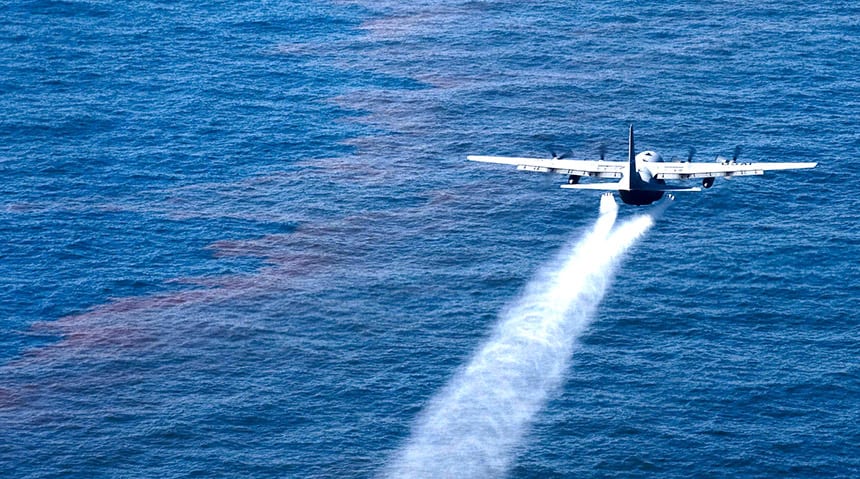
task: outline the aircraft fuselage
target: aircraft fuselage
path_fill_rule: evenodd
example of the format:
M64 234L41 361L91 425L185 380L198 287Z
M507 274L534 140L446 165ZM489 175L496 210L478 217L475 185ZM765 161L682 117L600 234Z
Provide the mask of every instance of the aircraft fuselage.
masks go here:
M647 166L648 162L662 162L662 156L652 151L645 151L636 155L634 148L634 137L632 124L629 129L628 152L628 162L627 169L621 184L627 183L628 188L619 188L619 195L625 204L636 205L649 205L661 199L665 195L660 186L666 185L664 180L654 178Z
M649 205L661 199L664 195L664 191L633 190L619 190L618 192L621 199L625 204L636 205L640 206L643 205Z

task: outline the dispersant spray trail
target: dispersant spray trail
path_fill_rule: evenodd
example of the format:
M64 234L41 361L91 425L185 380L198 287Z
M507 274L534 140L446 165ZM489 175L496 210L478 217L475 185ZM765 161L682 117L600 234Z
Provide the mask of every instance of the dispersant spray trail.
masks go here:
M501 477L507 472L516 450L535 415L543 406L551 393L560 387L576 340L592 319L597 306L604 295L619 257L654 224L654 214L632 217L614 229L618 207L611 195L601 197L599 219L582 238L565 246L554 261L529 283L521 297L502 313L493 334L477 351L471 359L431 401L419 417L407 442L386 469L385 476L393 478L439 477L476 478Z

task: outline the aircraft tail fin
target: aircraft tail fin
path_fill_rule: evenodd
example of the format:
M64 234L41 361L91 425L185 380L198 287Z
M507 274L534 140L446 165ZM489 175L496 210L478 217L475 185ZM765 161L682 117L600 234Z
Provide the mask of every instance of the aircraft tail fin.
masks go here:
M633 126L632 123L629 127L628 155L628 161L630 166L632 170L635 170L635 162L634 139L634 133Z
M628 160L627 173L625 181L629 181L628 189L632 189L633 187L638 186L639 180L637 172L635 157L634 136L633 124L630 124L629 129L628 152Z

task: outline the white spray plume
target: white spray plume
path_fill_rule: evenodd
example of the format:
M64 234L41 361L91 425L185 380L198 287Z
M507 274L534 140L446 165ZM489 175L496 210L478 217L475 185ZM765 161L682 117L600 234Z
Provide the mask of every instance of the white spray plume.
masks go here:
M610 193L601 198L600 215L590 232L578 241L565 246L554 261L527 286L523 295L502 315L491 337L482 345L469 362L431 401L420 416L407 443L385 470L385 476L392 478L488 478L504 476L510 467L517 448L536 414L544 405L549 395L560 387L577 339L593 318L595 310L605 293L618 258L653 225L652 215L637 216L612 229L617 217L618 206Z

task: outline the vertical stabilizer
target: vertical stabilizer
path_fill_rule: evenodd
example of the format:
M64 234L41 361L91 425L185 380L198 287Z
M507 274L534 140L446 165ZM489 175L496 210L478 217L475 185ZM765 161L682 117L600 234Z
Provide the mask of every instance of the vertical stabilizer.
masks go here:
M636 172L635 156L634 143L634 131L632 123L629 128L628 156L628 159L630 171L632 173Z
M630 189L636 185L638 178L635 159L634 136L634 131L632 123L629 128L628 153L628 164L626 170L626 174L623 175L622 182L625 183L626 189Z

